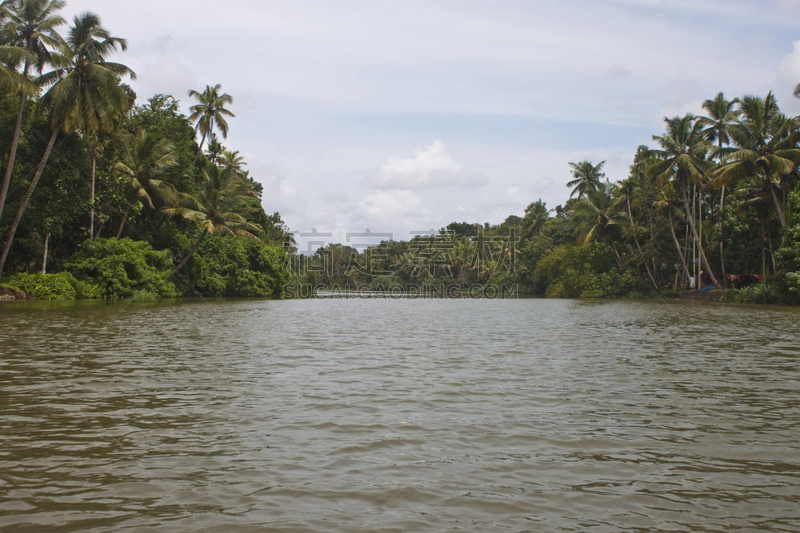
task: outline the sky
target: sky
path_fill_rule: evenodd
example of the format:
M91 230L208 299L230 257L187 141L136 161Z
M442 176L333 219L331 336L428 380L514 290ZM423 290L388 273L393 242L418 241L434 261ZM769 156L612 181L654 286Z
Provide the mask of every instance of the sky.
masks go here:
M526 206L540 198L552 209L569 198L570 161L604 161L609 180L625 179L637 147L663 132L663 117L702 112L701 103L722 91L728 98L774 91L785 113L800 115L800 102L791 95L800 78L800 0L505 0L344 0L337 2L314 0L68 0L65 16L94 10L113 35L128 39L128 50L112 58L131 67L139 75L131 84L142 102L157 93L178 97L185 112L192 103L186 92L219 83L234 99L229 137L222 144L241 152L253 177L264 185L263 205L268 214L277 211L296 234L302 252L334 241L360 246L388 236L401 241L456 221L500 223L510 215L522 216Z

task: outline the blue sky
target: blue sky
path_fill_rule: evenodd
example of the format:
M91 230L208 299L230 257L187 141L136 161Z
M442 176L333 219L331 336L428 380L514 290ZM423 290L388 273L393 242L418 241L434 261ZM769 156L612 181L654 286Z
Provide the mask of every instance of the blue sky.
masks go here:
M279 211L292 230L330 232L329 241L343 242L348 232L390 232L398 239L409 239L409 232L441 227L455 220L498 223L541 197L551 208L568 198L569 161L605 161L610 179L623 179L637 147L661 132L662 117L701 111L700 103L722 91L729 97L774 91L785 112L800 115L800 102L790 94L800 75L800 0L599 0L595 1L359 0L332 2L301 0L286 2L255 0L69 0L68 15L92 9L115 35L129 39L129 51L119 57L140 75L133 85L142 100L156 93L172 94L188 105L187 91L218 83L235 98L228 146L241 151L253 176L265 185L264 206L268 212Z

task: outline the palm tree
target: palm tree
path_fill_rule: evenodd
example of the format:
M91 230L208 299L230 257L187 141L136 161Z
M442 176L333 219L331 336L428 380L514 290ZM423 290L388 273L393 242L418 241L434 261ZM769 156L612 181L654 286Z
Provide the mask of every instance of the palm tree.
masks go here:
M632 212L631 199L638 184L633 177L629 178L620 182L617 187L621 194L620 199L625 202L630 223L630 233L635 243L646 270L656 290L659 288L653 273L652 273L638 239L637 233L640 227L635 224Z
M729 101L725 99L724 95L721 91L714 99L705 100L702 107L708 113L708 117L699 117L698 120L707 128L702 132L708 141L718 143L718 149L722 150L723 144L730 145L729 129L740 113L733 108L738 100ZM727 286L724 258L723 221L726 188L724 184L721 190L719 227L720 233L719 251L723 278L723 282Z
M659 193L659 198L653 203L657 211L667 210L668 218L672 237L683 268L684 278L689 275L689 270L685 255L675 232L674 217L685 218L685 214L680 208L680 202L675 191L671 185L669 183L663 187Z
M680 189L685 210L695 242L697 243L702 264L716 288L721 288L709 264L693 217L690 215L691 211L688 193L690 185L702 186L709 163L706 158L710 143L703 137L702 124L691 115L687 115L681 118L664 119L667 126L667 134L653 137L663 149L652 152L658 160L648 170L648 175L663 183L674 180Z
M178 162L173 143L151 132L141 131L137 137L132 150L128 146L123 160L115 165L115 169L121 173L127 181L135 196L139 198L154 210L153 196L159 196L165 198L171 196L171 187L160 179L168 172L177 166ZM116 238L120 238L132 206L129 204L124 213Z
M575 187L570 195L570 199L578 192L578 198L582 198L591 191L595 191L602 185L601 180L606 176L601 170L606 161L602 161L598 164L594 165L587 160L577 163L570 162L569 164L572 168L571 173L574 179L567 183L567 187Z
M181 206L163 209L166 214L179 215L188 220L199 222L203 228L203 232L191 250L170 273L170 277L180 270L197 250L207 236L218 231L259 240L252 232L261 230L258 226L247 221L243 216L255 210L248 201L254 194L249 183L241 179L228 169L213 166L201 172L201 180L194 194L181 194Z
M615 244L614 232L624 218L620 205L623 201L622 197L615 200L610 193L610 186L599 183L598 188L590 192L578 201L574 210L571 214L570 223L576 226L576 232L579 236L578 245L595 240L600 240L609 244L613 251L619 267L624 268L625 264Z
M239 151L224 150L222 154L219 158L219 161L222 166L230 169L240 176L243 171L243 168L246 164L243 157L239 155Z
M14 62L21 60L23 64L22 79L26 82L32 65L40 74L48 62L49 54L47 46L56 47L62 41L55 29L66 21L61 16L55 15L67 4L61 0L11 0L3 3L9 21L4 26L10 46L5 47L1 54ZM20 138L25 104L28 95L35 93L36 89L31 83L21 83L19 87L19 101L14 131L10 147L9 157L0 195L0 219L2 215L12 174ZM4 67L0 67L0 81L3 74ZM26 52L24 56L20 56L19 50Z
M24 87L27 92L35 92L37 88L27 77L23 77L18 71L13 68L14 64L31 57L24 49L13 46L0 45L0 90L4 93L12 93Z
M222 155L225 149L223 145L219 142L217 137L215 133L210 133L209 140L206 155L207 153L208 160L213 164L218 164L220 156Z
M199 103L190 107L191 114L189 118L190 121L197 121L196 130L202 132L202 138L193 165L194 165L202 152L202 148L207 136L213 132L214 128L218 129L227 140L228 124L224 117L235 117L235 115L223 106L233 104L233 98L227 94L219 94L222 85L218 84L213 87L207 86L202 94L194 90L189 91L189 96L197 99Z
M104 147L99 135L95 133L86 136L86 143L89 150L92 164L91 177L90 210L90 240L94 240L95 202L95 197L96 165L97 159L101 157L104 151Z
M531 204L525 209L525 213L522 222L522 238L530 238L537 234L540 234L545 224L550 217L549 214L552 210L546 207L546 203L539 199L538 201Z
M747 177L756 176L761 177L765 188L771 193L782 228L786 226L786 221L784 204L788 186L786 179L800 161L800 150L797 145L800 135L795 121L780 112L775 98L771 92L764 99L754 96L747 96L739 102L741 116L730 128L730 136L734 147L719 150L724 157L723 163L711 174L715 186L729 185ZM779 199L776 190L782 191L783 199Z
M472 268L472 264L476 251L474 243L467 237L461 237L457 242L450 255L453 266L458 269L458 282L461 287L466 286L469 280L469 272Z
M719 147L730 144L729 129L740 113L734 108L738 100L728 101L722 92L719 92L714 99L705 100L702 105L703 108L708 115L707 117L698 117L697 119L705 128L702 132L703 137L711 142L717 142Z
M59 51L50 53L50 60L56 70L39 77L39 84L52 86L43 97L43 104L49 110L52 132L44 153L12 223L0 261L1 274L17 228L28 203L49 159L59 132L75 128L85 131L98 130L103 124L129 105L129 96L119 81L120 76L127 75L133 79L136 75L127 67L121 64L106 62L106 57L118 49L126 49L126 40L111 36L101 24L99 17L92 13L84 13L75 17L67 38L59 43Z

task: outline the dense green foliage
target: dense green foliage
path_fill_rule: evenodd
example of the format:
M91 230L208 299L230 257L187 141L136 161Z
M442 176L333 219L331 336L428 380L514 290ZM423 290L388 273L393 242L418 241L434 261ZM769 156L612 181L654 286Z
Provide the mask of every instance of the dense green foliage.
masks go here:
M10 288L17 290L24 294L32 296L38 300L71 300L76 298L79 294L76 287L82 287L76 279L70 274L66 272L57 274L27 273L20 273L15 275L8 279L6 285Z
M0 190L0 272L4 284L40 299L99 298L131 298L144 301L158 297L191 296L281 296L289 274L283 243L292 241L278 213L266 215L260 201L262 186L248 177L242 157L218 143L212 131L217 128L225 137L229 127L224 118L234 116L223 107L234 100L217 86L189 93L201 103L192 107L192 118L181 115L176 98L159 94L138 105L133 91L122 82L124 77L134 78L136 74L123 64L108 62L107 55L126 48L126 41L106 31L97 15L85 12L72 20L64 33L58 30L68 22L59 16L65 2L45 0L11 0L0 4L0 64L0 146L9 147L0 160L3 181ZM199 246L186 272L175 272L197 241L206 223L185 213L186 201L202 193L207 176L225 175L227 186L217 204L225 209L213 229L224 232ZM207 154L201 148L207 136L209 140ZM234 202L229 194L235 190L240 198ZM26 274L51 270L58 274ZM203 135L199 146L194 136Z
M117 299L130 298L138 291L145 291L161 297L176 297L177 293L175 286L168 278L168 273L172 263L172 254L168 251L156 251L146 242L127 239L98 239L94 241L86 241L77 253L65 263L65 269L79 280L94 284L97 288L97 296L104 298Z

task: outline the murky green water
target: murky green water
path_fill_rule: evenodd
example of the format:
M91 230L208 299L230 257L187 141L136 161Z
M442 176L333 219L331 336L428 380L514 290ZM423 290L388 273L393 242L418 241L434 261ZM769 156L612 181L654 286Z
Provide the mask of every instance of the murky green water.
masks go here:
M677 302L586 302L543 300L319 300L315 301L221 301L142 305L8 303L0 305L0 528L4 531L415 532L438 531L595 531L600 532L799 531L800 520L800 310Z

